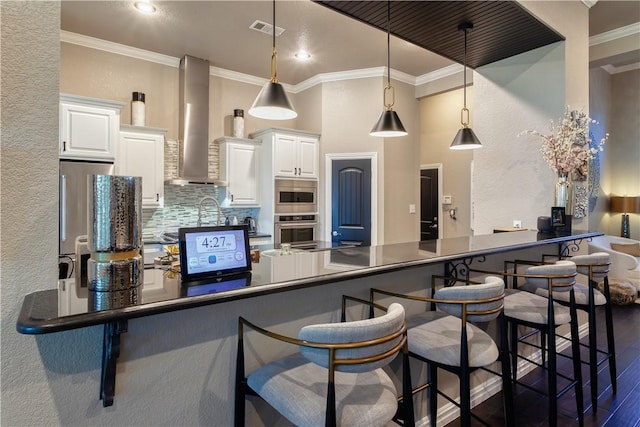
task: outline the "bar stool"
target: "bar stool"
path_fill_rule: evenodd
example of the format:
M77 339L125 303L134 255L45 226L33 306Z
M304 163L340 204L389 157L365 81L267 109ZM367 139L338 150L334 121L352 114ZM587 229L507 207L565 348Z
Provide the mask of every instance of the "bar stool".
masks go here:
M598 252L587 255L576 255L568 259L576 264L578 274L586 276L588 280L587 286L577 282L574 286L576 307L587 312L589 329L588 336L588 345L580 344L588 348L589 356L588 361L581 361L589 366L590 374L590 387L592 410L597 413L598 381L598 367L608 360L611 384L614 395L617 390L615 346L614 339L612 313L608 276L610 261L610 255L605 252ZM596 310L597 306L604 306L604 312L607 346L607 351L598 348L597 337L597 325ZM566 293L555 294L555 301L568 306L569 302ZM597 289L598 281L603 281L603 288L604 294ZM543 296L547 295L546 290L538 289L536 293ZM598 359L599 354L605 357Z
M517 380L518 358L547 370L548 419L551 426L557 426L557 399L573 388L575 389L577 411L579 424L583 426L583 400L578 328L574 286L577 273L575 262L567 261L557 261L556 263L530 266L522 273L518 273L518 264L513 262L505 262L505 269L502 273L506 283L511 276L513 288L505 290L504 314L510 329L510 352L512 360L513 382L533 391L546 394L540 390ZM570 325L571 347L573 362L573 379L557 371L556 328L566 324ZM518 353L518 343L526 344L542 351L543 363L539 363ZM538 332L548 337L548 348L547 363L545 367L543 345L537 345L526 340ZM568 307L556 303L556 297L567 293ZM558 391L557 376L570 382ZM533 328L527 333L518 337L518 326ZM477 269L470 269L469 273L497 274L499 273ZM543 289L547 291L547 298L535 293ZM525 279L523 286L518 286L518 279ZM510 264L514 264L513 271L507 271Z
M449 284L454 282L479 283L432 275L432 297L406 295L379 289L371 289L371 302L378 294L396 298L433 303L439 311L427 311L407 318L409 355L428 364L428 377L426 383L403 395L403 401L412 400L411 395L427 389L428 394L430 425L436 427L437 415L437 398L438 393L460 408L460 422L462 426L470 426L472 417L483 423L471 410L470 388L470 374L477 369L483 369L502 377L505 423L509 426L514 425L513 409L507 345L506 326L503 317L504 281L498 277L486 277L483 283L470 286L453 286L439 289L433 294L437 280L444 280ZM438 389L438 367L459 376L460 402L456 402ZM488 334L470 322L488 322L499 317L500 349ZM500 359L503 370L501 374L486 368Z
M388 309L376 304L376 308L386 311L382 316L364 320L304 326L299 332L298 339L266 330L240 317L239 322L235 393L235 426L245 425L245 400L247 395L257 395L295 425L304 426L383 426L395 418L402 418L405 426L415 425L412 400L403 403L400 412L395 384L382 368L390 363L399 352L403 352L403 388L411 391L405 316L404 308L399 304L391 304ZM263 365L245 377L244 363L244 337L246 327L275 340L299 346L299 352ZM343 296L342 312L343 320L345 315L346 298L371 304L367 301Z

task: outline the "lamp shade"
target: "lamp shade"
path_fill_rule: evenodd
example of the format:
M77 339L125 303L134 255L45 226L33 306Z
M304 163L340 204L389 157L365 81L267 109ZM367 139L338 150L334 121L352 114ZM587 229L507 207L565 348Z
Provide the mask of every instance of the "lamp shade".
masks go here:
M396 112L390 109L385 109L381 114L378 120L372 129L370 133L371 136L380 137L395 137L404 136L408 134Z
M252 106L249 110L249 114L257 118L273 120L284 120L296 118L297 114L294 109L282 85L277 82L270 81L265 84L256 98Z
M482 147L482 145L472 129L467 127L462 127L457 133L454 139L449 148L453 150L457 150L474 149Z
M612 212L627 213L640 213L640 197L614 196L610 197L610 209Z

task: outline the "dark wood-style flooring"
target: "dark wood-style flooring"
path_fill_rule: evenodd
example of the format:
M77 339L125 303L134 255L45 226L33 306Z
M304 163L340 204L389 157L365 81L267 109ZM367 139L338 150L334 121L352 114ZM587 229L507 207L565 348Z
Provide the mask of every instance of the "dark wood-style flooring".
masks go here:
M613 315L617 368L617 394L612 392L608 363L599 365L598 388L599 392L597 408L595 413L591 405L588 365L583 364L584 427L640 427L640 303L624 306L613 306ZM540 427L549 425L546 397L518 385L515 390L515 403L516 427ZM499 393L474 408L472 412L493 426L503 426L502 393ZM558 426L578 426L575 398L575 394L570 390L558 400ZM539 367L525 377L526 382L544 390L546 373ZM606 340L604 324L604 311L598 311L597 316L599 320L598 337L599 348L605 348ZM559 370L568 374L572 373L571 360L559 358ZM447 427L459 427L459 419L447 424ZM473 420L472 426L483 425ZM586 337L581 341L586 343Z

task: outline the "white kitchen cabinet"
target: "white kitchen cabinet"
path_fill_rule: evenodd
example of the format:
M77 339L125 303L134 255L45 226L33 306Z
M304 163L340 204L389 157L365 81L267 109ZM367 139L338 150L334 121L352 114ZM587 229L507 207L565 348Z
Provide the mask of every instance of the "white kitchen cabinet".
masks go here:
M274 173L275 177L317 179L318 177L318 137L278 133L274 135L273 148Z
M65 94L60 94L59 128L60 132L60 158L71 159L98 160L114 160L116 156L120 124L120 112L126 103Z
M261 207L257 225L260 232L274 233L274 223L276 206L275 201L276 197L275 192L276 181L280 179L289 180L293 179L315 181L319 179L319 147L320 135L312 132L282 128L267 128L250 134L250 138L261 141L261 164L259 184L261 199Z
M261 148L258 141L244 138L222 137L215 140L220 146L220 179L226 182L226 186L221 193L225 193L221 205L226 206L260 207L260 190L258 184L258 179L260 171L260 158Z
M117 159L115 164L117 175L142 176L142 200L143 208L154 208L163 207L164 203L164 139L165 129L161 129L145 127L121 125Z

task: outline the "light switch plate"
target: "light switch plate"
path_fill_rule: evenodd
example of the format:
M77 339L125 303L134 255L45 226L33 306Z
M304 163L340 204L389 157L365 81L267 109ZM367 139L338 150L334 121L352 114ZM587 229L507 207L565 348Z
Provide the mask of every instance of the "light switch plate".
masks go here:
M444 195L443 198L443 204L452 204L452 196L448 195Z
M416 212L416 205L414 204L410 204L409 207L409 213L411 214L415 214Z

